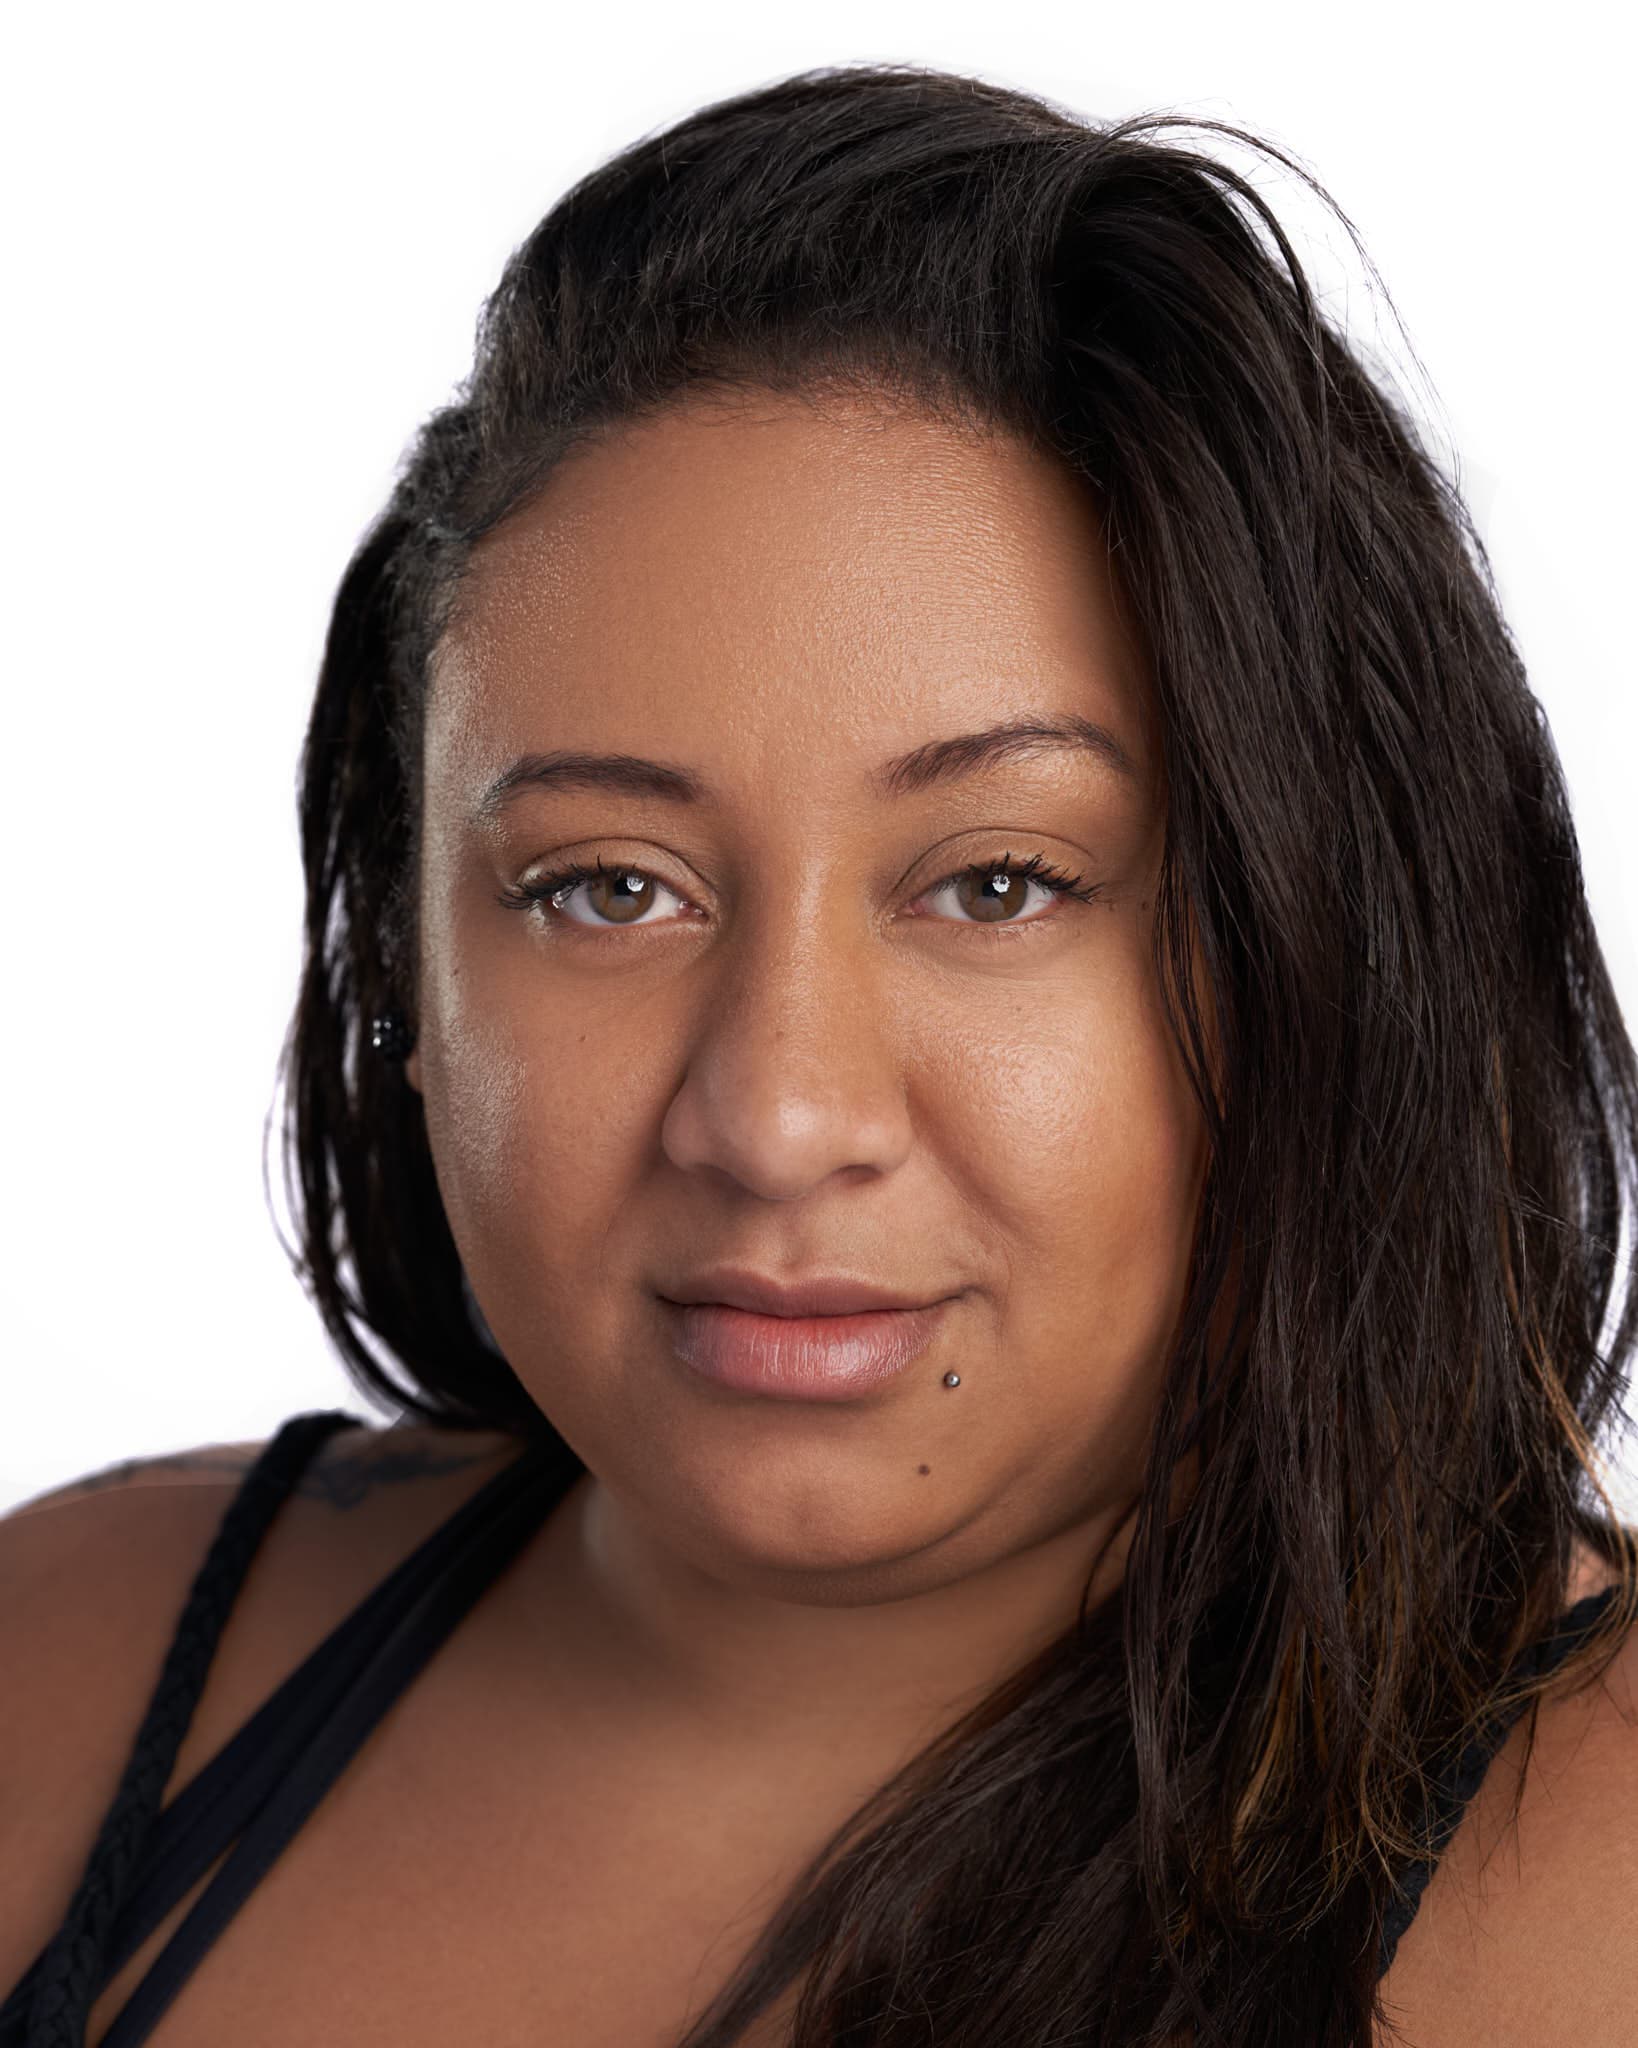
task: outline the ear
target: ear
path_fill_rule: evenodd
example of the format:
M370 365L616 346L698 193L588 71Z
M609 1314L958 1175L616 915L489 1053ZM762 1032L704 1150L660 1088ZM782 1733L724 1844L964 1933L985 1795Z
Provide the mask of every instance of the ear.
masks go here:
M418 1095L423 1093L419 1049L417 1045L406 1058L403 1065L403 1071L410 1085Z

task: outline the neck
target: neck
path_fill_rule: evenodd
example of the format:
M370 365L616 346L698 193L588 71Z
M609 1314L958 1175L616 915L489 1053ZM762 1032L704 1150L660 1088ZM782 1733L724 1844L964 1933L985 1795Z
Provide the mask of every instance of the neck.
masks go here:
M1088 1580L1094 1605L1119 1585L1135 1519L1122 1503L1008 1548L982 1517L928 1549L866 1567L764 1575L686 1558L602 1483L588 1475L564 1501L555 1533L557 1595L567 1601L582 1669L638 1709L731 1743L784 1750L833 1741L841 1728L852 1743L889 1750L928 1739L1073 1625Z

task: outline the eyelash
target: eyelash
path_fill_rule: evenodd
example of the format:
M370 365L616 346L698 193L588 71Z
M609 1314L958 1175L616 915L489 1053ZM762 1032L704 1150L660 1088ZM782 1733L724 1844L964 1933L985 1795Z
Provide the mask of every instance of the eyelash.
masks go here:
M1004 873L1035 882L1053 895L1090 903L1099 897L1102 886L1053 866L1038 854L1017 862L1009 853L996 860L969 864L932 884L928 894L962 881L986 879ZM647 880L661 880L629 862L608 864L599 859L590 863L571 863L530 883L508 885L497 898L504 907L526 911L536 904L554 907L551 900L567 894L579 882L612 875L642 874ZM1018 922L988 925L972 922L965 928L999 936L1055 922L1055 916L1037 916ZM622 928L611 924L603 929L612 934Z

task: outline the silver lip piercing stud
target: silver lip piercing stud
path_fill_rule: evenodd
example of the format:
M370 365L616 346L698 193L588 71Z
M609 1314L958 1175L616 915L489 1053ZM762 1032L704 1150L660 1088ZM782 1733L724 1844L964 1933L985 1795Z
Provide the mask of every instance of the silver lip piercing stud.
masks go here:
M947 1387L954 1388L960 1384L960 1375L952 1370L943 1376L943 1384Z

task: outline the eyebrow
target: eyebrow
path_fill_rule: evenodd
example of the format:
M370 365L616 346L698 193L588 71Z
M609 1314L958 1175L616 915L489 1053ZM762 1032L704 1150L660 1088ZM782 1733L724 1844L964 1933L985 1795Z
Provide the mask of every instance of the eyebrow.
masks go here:
M1140 774L1128 749L1110 729L1077 714L1006 721L980 730L927 742L885 762L868 778L883 796L914 794L971 775L1006 758L1067 750L1089 755L1135 784ZM478 822L492 821L513 797L526 789L550 791L591 790L664 799L675 803L709 805L717 800L708 782L686 767L619 753L603 754L562 750L520 756L487 786L474 811Z

